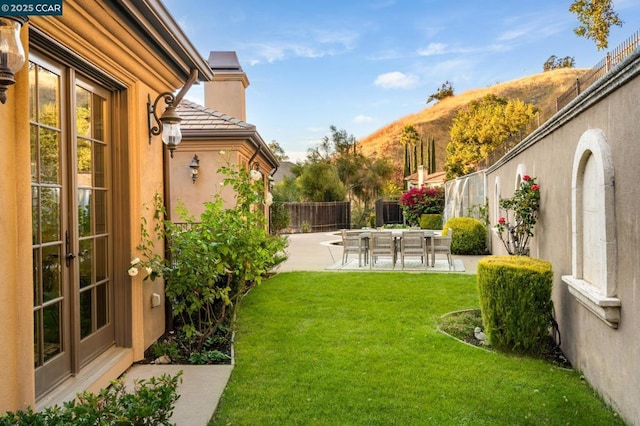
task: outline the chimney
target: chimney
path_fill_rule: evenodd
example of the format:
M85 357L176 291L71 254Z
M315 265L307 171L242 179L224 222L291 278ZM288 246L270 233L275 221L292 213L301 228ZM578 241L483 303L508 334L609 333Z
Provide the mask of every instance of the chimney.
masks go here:
M240 65L235 51L211 51L208 60L209 65L213 72L213 80L206 82L204 86L205 98L205 107L228 115L242 121L246 121L246 113L245 90L249 85L248 79Z

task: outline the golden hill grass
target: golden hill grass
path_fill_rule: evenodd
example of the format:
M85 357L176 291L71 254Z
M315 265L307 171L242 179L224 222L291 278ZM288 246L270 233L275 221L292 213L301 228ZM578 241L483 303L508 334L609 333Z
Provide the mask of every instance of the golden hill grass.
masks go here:
M574 84L577 79L589 70L583 69L558 69L507 82L496 84L486 88L474 89L445 99L414 114L408 115L397 120L378 130L372 134L359 140L359 144L363 154L376 157L383 155L401 165L403 161L403 150L399 141L402 130L406 125L413 125L425 142L432 137L436 140L436 170L442 170L445 158L445 150L450 138L449 131L457 111L467 106L470 102L491 94L508 99L519 99L535 105L539 110L554 113L557 97Z

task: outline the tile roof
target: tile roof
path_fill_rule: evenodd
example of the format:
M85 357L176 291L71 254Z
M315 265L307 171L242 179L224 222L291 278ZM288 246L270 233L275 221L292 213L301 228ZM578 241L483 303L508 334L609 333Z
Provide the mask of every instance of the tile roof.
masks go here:
M182 131L195 131L210 132L234 130L243 131L257 131L255 126L223 113L210 109L187 100L183 100L176 108L178 114L182 119L180 126Z
M440 183L446 181L446 172L437 172L432 174L425 174L423 178L423 183ZM418 183L418 171L404 178L408 181Z

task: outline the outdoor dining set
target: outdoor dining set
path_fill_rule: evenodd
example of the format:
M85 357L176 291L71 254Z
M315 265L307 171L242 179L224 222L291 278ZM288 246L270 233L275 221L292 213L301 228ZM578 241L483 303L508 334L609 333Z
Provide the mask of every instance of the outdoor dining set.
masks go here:
M449 229L448 235L441 235L440 231L416 229L389 229L385 230L341 230L342 236L343 253L342 264L347 263L349 254L358 254L358 266L368 265L371 270L381 257L390 258L394 269L399 259L403 270L406 258L419 258L422 265L427 269L430 262L431 268L435 266L435 254L442 254L446 255L450 271L453 267L453 261L451 255L451 244L453 229Z

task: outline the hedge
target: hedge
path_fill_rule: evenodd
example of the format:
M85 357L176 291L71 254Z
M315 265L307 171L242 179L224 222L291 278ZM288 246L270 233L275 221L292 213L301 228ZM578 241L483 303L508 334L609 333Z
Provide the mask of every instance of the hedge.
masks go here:
M442 228L442 219L443 219L441 214L422 214L420 217L420 222L419 224L421 229L438 230Z
M442 234L447 235L450 228L455 230L451 244L451 250L452 254L463 255L474 255L485 254L487 251L486 239L487 231L485 225L477 219L466 217L454 217L447 221L443 228Z
M478 287L482 318L486 333L492 346L499 350L537 355L543 351L545 339L549 337L549 330L552 320L553 305L551 299L553 276L552 267L549 262L524 256L489 256L478 262Z

